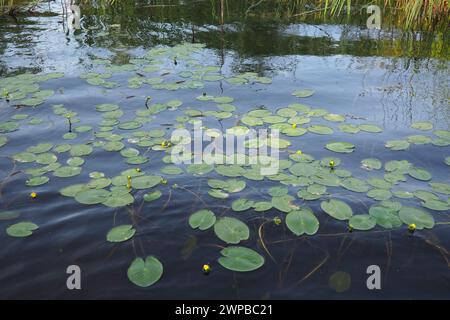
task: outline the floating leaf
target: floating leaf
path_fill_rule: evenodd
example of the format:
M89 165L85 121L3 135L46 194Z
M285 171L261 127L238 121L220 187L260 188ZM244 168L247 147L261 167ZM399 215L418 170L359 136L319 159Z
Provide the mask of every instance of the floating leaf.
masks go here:
M183 173L183 170L180 168L174 165L170 166L167 166L162 169L161 170L162 173L168 175L178 175Z
M332 143L329 143L324 147L329 150L340 153L349 153L353 152L355 147L353 144L346 142L336 142Z
M273 207L280 211L288 213L290 211L299 209L299 206L298 206L292 202L296 199L295 198L289 195L283 195L285 196L273 197L272 199L272 203Z
M38 177L34 177L30 179L27 180L26 183L27 186L37 186L45 184L49 181L49 178L45 176L40 176Z
M106 237L107 241L116 243L119 242L123 242L128 240L132 238L136 232L136 228L135 230L132 225L121 225L113 228L108 232Z
M253 207L254 203L255 202L247 199L241 198L242 199L235 200L232 204L232 209L237 212L240 212L248 210Z
M31 153L38 154L47 152L53 148L53 144L49 143L41 143L37 145L27 148L26 151Z
M150 202L154 201L158 199L162 196L162 192L159 190L155 190L155 191L148 193L143 197L146 202Z
M58 168L53 172L53 174L54 176L63 178L68 177L72 177L80 174L82 169L79 167L66 166L62 166Z
M162 177L160 176L153 176L149 175L151 176L141 176L132 178L132 187L135 189L140 189L138 190L151 188L157 185L162 182Z
M369 186L362 180L355 178L346 178L348 179L344 179L341 183L341 186L348 190L355 192L366 192L369 190Z
M197 228L203 231L208 229L212 227L215 223L216 221L216 217L215 215L212 211L204 209L206 210L201 210L194 213L189 217L189 224L193 229L197 229Z
M76 194L75 196L75 200L80 203L88 205L92 205L102 203L106 201L109 197L110 196L110 192L106 190L100 189L86 189L88 190L83 190Z
M273 207L271 202L266 202L262 201L264 202L258 202L254 203L253 207L256 212L262 212L270 210Z
M349 225L353 228L357 230L361 230L365 231L373 229L377 223L375 218L369 215L355 215L351 217L349 221Z
M14 219L20 216L20 213L16 211L1 211L0 214L0 220L7 220Z
M440 200L435 200L431 199L422 203L422 206L429 209L436 211L446 211L450 210L450 207L448 203Z
M322 125L312 125L307 128L308 131L316 134L325 135L333 134L334 131L329 127Z
M319 222L313 213L311 209L307 208L303 208L300 210L291 211L286 217L286 225L295 235L299 236L304 234L311 235L315 234L318 230L319 226Z
M253 271L259 268L264 264L265 260L260 254L253 250L248 248L237 246L233 246L222 249L220 253L221 253L222 257L220 257L218 261L220 265L227 269L234 271L241 272L248 272Z
M163 273L163 266L157 258L152 256L148 256L145 261L141 258L136 258L132 263L128 269L127 274L130 281L136 285L142 287L148 287L152 285L158 281L161 277Z
M229 217L225 217L220 219L215 223L214 228L215 234L222 240L227 243L232 244L238 244L240 241L249 239L249 229L246 224L239 220L235 218Z
M10 226L6 229L6 233L10 236L15 237L25 237L30 236L33 232L34 231L38 229L37 225L31 222L19 222L21 223L17 223Z
M410 144L408 141L402 140L391 140L386 143L386 147L394 151L398 151L405 150L409 148Z
M375 158L368 158L370 159L365 159L361 161L362 166L364 169L371 170L378 170L382 168L382 164L381 161Z
M375 218L377 224L386 229L399 228L402 224L402 222L392 209L379 205L375 205L371 207L369 211L369 215Z
M423 181L428 181L432 179L432 175L426 170L422 168L414 167L413 167L409 169L408 174L412 177L418 180Z
M413 124L412 122L411 128L413 129L425 131L432 130L433 128L433 124L429 122L414 122Z
M399 213L399 217L406 225L415 224L417 229L420 230L425 228L430 229L434 227L435 223L433 216L426 212L416 208L412 207L403 207Z
M365 124L361 124L363 125L359 125L360 130L363 131L370 133L379 133L383 131L384 130L375 125Z
M306 89L302 89L298 90L296 90L291 94L299 98L305 98L309 97L313 95L315 91L314 90Z
M344 202L340 201L341 200L329 199L331 200L321 202L321 206L322 210L334 218L338 220L347 220L351 218L353 214L351 207Z
M435 182L431 182L428 184L432 187L433 191L444 194L449 195L450 195L450 184L440 183Z

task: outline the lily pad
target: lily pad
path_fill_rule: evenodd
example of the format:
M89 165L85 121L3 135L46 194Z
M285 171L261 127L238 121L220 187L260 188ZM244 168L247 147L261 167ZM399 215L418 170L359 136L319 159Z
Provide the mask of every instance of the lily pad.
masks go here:
M385 146L390 149L394 151L399 151L406 150L410 147L410 143L408 141L402 140L391 140L387 142Z
M26 183L27 186L37 186L45 184L49 181L49 178L45 176L40 176L38 177L34 177L30 179L27 180Z
M132 225L121 225L111 229L108 233L106 237L107 241L117 243L126 241L132 238L136 232L136 228L135 230Z
M333 199L329 199L331 200L321 202L321 206L322 210L334 218L338 220L347 220L351 218L353 214L353 212L350 206L344 202L339 200Z
M212 227L215 223L216 221L216 217L215 215L212 211L204 209L206 210L201 210L194 213L189 217L189 225L194 229L207 230Z
M151 188L157 185L162 182L162 177L160 176L154 176L148 175L150 176L144 176L134 177L133 176L131 186L132 184L132 188L140 190L145 189Z
M414 129L424 131L428 131L433 129L433 124L429 122L414 122L413 124L412 122L411 128Z
M145 261L141 258L136 258L129 267L127 272L128 278L131 282L138 286L143 287L148 287L156 283L161 277L163 273L163 266L157 258L152 256L148 256Z
M227 269L238 272L248 272L253 271L259 269L263 265L265 261L264 257L255 251L251 249L243 247L237 246L233 246L222 249L220 253L221 253L222 257L220 257L218 261L220 265Z
M423 181L428 181L432 179L432 175L426 170L422 168L414 167L413 167L409 169L408 174L412 177L418 180Z
M434 227L435 223L433 216L426 212L422 210L412 207L403 207L399 213L399 217L406 225L415 224L418 230L424 229L430 229Z
M377 223L375 218L369 215L355 215L351 217L349 221L349 225L356 230L360 230L365 231L373 229Z
M225 217L220 219L215 223L214 227L214 231L218 238L227 243L232 244L238 244L240 241L249 239L249 229L247 225L241 221L235 218L229 217Z
M312 96L315 92L314 90L308 89L298 89L300 90L296 90L291 94L299 98L306 98Z
M82 169L80 167L66 166L61 166L53 172L53 175L57 177L65 178L68 177L72 177L80 174Z
M339 153L350 153L354 151L355 147L353 144L346 142L336 142L332 143L328 143L325 147L326 149Z
M255 202L244 198L240 198L242 199L235 200L232 204L232 210L238 212L242 212L248 210L253 207L254 203Z
M295 235L299 236L305 234L312 235L318 232L319 226L319 222L313 213L311 209L307 208L303 208L300 210L291 211L286 217L286 225Z
M100 189L87 189L89 190L85 190L81 191L75 195L75 200L80 203L88 205L92 205L102 203L106 201L110 195L110 192L106 190Z
M364 169L371 170L378 170L382 168L382 164L380 160L375 158L368 158L370 159L365 159L361 161L362 166Z
M20 222L10 226L6 229L6 233L10 236L15 237L26 237L32 235L33 231L37 230L39 227L35 224L31 222Z

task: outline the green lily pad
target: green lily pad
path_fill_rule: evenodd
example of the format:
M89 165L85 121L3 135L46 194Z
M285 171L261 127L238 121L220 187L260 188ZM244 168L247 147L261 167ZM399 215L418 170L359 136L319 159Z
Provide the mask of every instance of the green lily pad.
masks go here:
M361 161L362 166L364 169L371 170L378 170L382 168L382 164L380 160L375 158L368 158L370 159L365 159Z
M315 92L314 90L308 89L301 89L300 90L296 90L291 94L299 98L306 98L312 96Z
M349 178L342 180L341 185L341 186L348 190L355 192L361 192L359 193L367 192L369 189L369 187L365 181L355 178Z
M359 125L360 130L365 132L372 133L380 133L384 130L379 127L375 125L365 124L361 124L363 125Z
M285 195L283 196L273 197L272 199L272 203L273 207L282 212L288 213L289 212L299 209L299 208L300 207L292 202L296 199L295 198L289 195Z
M189 218L189 224L193 229L197 229L202 230L202 231L207 230L212 227L215 223L216 221L216 217L214 213L212 211L204 209L196 212L192 214Z
M374 218L375 218L377 224L386 229L399 228L402 224L402 222L392 209L379 205L373 205L370 209L368 214Z
M143 287L148 287L154 284L162 277L163 271L163 266L157 258L152 256L148 256L145 261L141 258L136 258L129 267L127 272L128 278L131 282L138 286Z
M159 190L155 190L155 191L148 193L143 197L146 202L151 202L157 200L162 196L162 192Z
M220 265L227 269L238 272L248 272L256 270L260 268L264 264L265 260L260 254L253 250L248 248L237 246L233 246L222 249L220 253L221 253L222 257L220 257L218 261Z
M227 243L232 244L238 244L240 241L249 239L249 229L247 225L241 221L235 218L229 217L225 217L220 219L215 223L214 227L214 231L218 238Z
M39 186L45 184L49 181L49 178L45 176L37 176L39 177L34 177L30 179L27 180L26 183L27 186Z
M232 210L236 211L237 212L242 212L248 210L253 207L254 203L255 202L244 198L243 198L233 201L232 206Z
M73 145L70 151L71 156L76 157L86 156L91 154L93 151L93 150L92 146L83 144L81 145Z
M413 167L409 169L408 174L412 177L418 180L423 181L429 181L432 179L432 175L426 170L422 168L414 167Z
M75 200L80 203L88 205L92 205L102 203L106 201L110 195L110 192L106 190L100 189L89 189L87 190L83 190L76 194L75 196Z
M118 128L124 130L132 130L137 129L143 126L142 125L142 124L136 121L130 121L128 122L124 122L119 125Z
M260 201L262 202L255 202L253 206L254 210L257 212L262 212L267 211L273 208L272 203L270 202Z
M349 225L356 230L360 230L365 231L373 229L377 223L375 218L369 215L364 214L362 215L355 215L351 217L349 221Z
M354 151L355 147L353 144L346 142L335 142L331 143L328 143L325 147L326 149L339 153L350 153Z
M322 125L312 125L307 128L308 131L316 134L325 135L333 134L334 130L329 127Z
M26 237L32 235L33 231L37 230L39 227L35 224L31 222L20 222L10 226L6 229L6 233L10 236L15 237Z
M107 241L117 243L126 241L132 238L136 232L136 228L135 230L132 225L121 225L113 228L108 232L106 237Z
M172 166L167 166L162 169L161 170L162 173L168 175L178 175L183 173L183 170L180 168L174 165L170 165Z
M347 220L351 218L353 214L351 207L344 202L339 200L331 199L330 200L321 202L321 206L322 210L334 218L338 220Z
M450 184L434 182L430 182L429 185L432 187L433 191L444 194L449 195L450 195Z
M406 150L410 147L410 143L408 141L402 140L391 140L387 142L385 146L390 149L394 151L399 151Z
M53 148L53 144L49 143L41 143L37 145L27 148L26 151L31 153L38 154L47 152Z
M162 182L162 177L160 176L154 176L148 175L150 176L144 176L134 177L133 176L131 186L132 184L132 188L140 190L144 189L148 189L153 187L157 185Z
M411 128L414 129L424 131L428 131L433 129L433 124L429 122L415 122L411 124Z
M448 203L444 201L431 199L424 202L422 202L422 206L429 209L436 211L449 211L450 209L450 207Z
M54 176L64 178L68 177L72 177L80 174L82 169L79 167L66 166L62 166L58 168L53 172L53 174Z
M109 197L104 201L101 203L104 205L111 208L116 208L126 206L133 203L134 201L134 197L130 194L126 193L123 191L120 192L116 191L112 191Z
M338 127L341 131L347 133L351 134L355 134L359 132L360 132L360 130L359 126L350 124L340 124Z
M408 225L415 224L417 229L420 230L425 228L430 229L434 227L435 223L433 216L426 212L422 210L412 207L403 207L399 213L399 217L402 221L404 223Z
M9 220L14 219L20 216L20 213L16 211L12 211L8 210L9 211L1 211L0 214L0 221L3 220Z
M318 232L319 226L319 222L313 213L311 209L307 208L303 208L300 210L291 211L286 217L286 225L295 235L299 236L305 234L312 235Z

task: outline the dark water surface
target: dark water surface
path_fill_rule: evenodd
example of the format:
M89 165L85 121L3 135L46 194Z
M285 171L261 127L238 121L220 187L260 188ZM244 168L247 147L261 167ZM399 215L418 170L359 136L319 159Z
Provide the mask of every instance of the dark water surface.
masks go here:
M53 89L56 93L36 108L14 107L15 101L0 100L0 124L19 114L29 114L17 131L4 134L9 140L0 150L1 210L15 210L21 215L13 220L0 220L0 298L124 298L129 299L204 298L300 299L317 298L450 298L449 212L422 209L432 214L437 224L430 230L421 230L410 236L406 225L389 231L380 227L367 231L347 232L347 223L333 219L320 209L320 200L307 202L321 223L316 235L297 237L283 224L266 223L263 229L263 240L274 259L263 249L258 231L265 219L286 214L273 209L262 214L251 210L241 213L229 209L232 201L244 197L255 200L270 200L267 189L280 183L266 179L262 182L247 180L247 188L224 201L208 196L208 178L221 178L215 171L199 178L188 174L165 176L169 183L157 187L163 194L160 199L141 205L145 190L136 192L134 205L115 209L100 205L84 205L59 194L60 188L89 181L89 172L102 171L108 178L134 166L126 164L118 152L107 152L98 146L85 160L81 174L72 178L57 178L48 173L49 183L36 187L27 187L25 169L39 165L14 163L11 156L41 142L80 144L97 140L92 132L80 133L74 141L61 138L68 130L67 120L53 113L52 105L60 104L77 113L81 124L98 128L102 118L94 106L104 103L117 103L125 113L120 122L133 119L135 110L144 108L147 95L160 104L177 98L184 103L180 108L159 113L139 131L163 128L169 137L177 118L185 109L216 110L215 104L200 102L195 98L202 94L233 97L238 116L261 105L273 111L293 103L301 103L336 114L347 115L348 123L370 123L384 128L382 133L360 133L353 135L339 131L338 124L318 118L313 121L334 128L333 136L312 134L291 138L290 153L300 149L318 159L335 155L343 161L339 168L350 170L357 178L383 177L384 170L367 171L360 167L360 160L373 157L384 161L407 160L415 166L426 168L433 176L433 182L450 183L450 170L443 160L450 155L450 146L439 147L429 143L421 145L412 144L407 151L391 151L385 147L386 141L421 134L435 138L431 131L419 131L409 128L413 122L430 121L436 130L450 130L448 39L448 30L415 36L396 31L367 31L360 18L350 24L314 21L300 22L234 15L232 9L222 25L216 8L208 1L192 5L157 8L125 5L107 9L83 9L82 30L74 32L61 16L32 16L0 19L0 72L2 78L23 73L63 72L65 77L41 82L41 89ZM92 62L101 57L119 65L128 63L131 58L142 57L155 46L173 46L184 42L202 43L206 46L193 55L202 63L218 67L226 78L247 71L274 79L271 84L232 85L224 81L205 82L205 87L197 89L157 90L148 85L135 89L127 88L127 79L136 76L136 71L116 72L110 80L121 84L112 89L89 85L80 75L102 67ZM266 258L264 266L253 272L239 273L226 270L217 263L223 242L210 230L204 232L190 229L188 215L207 206L219 216L233 216L245 221L250 229L250 238L240 244L257 251ZM127 269L136 256L155 255L164 264L164 274L160 281L148 288L138 288L127 279ZM327 192L351 205L355 214L365 214L376 201L361 193L355 193L341 188L329 187ZM108 243L104 238L112 226L132 223L138 231L132 240L117 244ZM6 227L21 221L32 221L40 227L29 238L14 238L5 234ZM69 291L66 287L66 267L75 264L82 269L82 291ZM148 151L149 162L138 166L148 174L157 174L166 165L162 160L164 152ZM369 291L366 286L368 265L379 265L382 272L382 291ZM351 275L351 286L339 294L329 286L329 278L339 270ZM356 152L338 155L323 148L329 141L347 141L356 145ZM181 60L176 65L169 59L153 77L167 70L168 78L187 67ZM211 128L232 127L238 120L237 116L221 121L209 117L203 123ZM402 190L430 190L429 184L408 177L407 182L399 185ZM314 88L315 95L301 100L291 95L295 89ZM407 206L421 207L419 199L393 199ZM212 272L208 277L202 274L201 265L211 263ZM65 164L68 154L58 154L58 162ZM27 124L32 117L43 120L37 125ZM49 9L60 14L60 5L52 4ZM290 194L295 196L300 187L290 186ZM31 191L39 193L37 200L30 200ZM441 200L448 201L448 195L438 194ZM129 134L115 127L114 133ZM282 151L281 156L286 159L289 151ZM134 146L124 139L126 147ZM143 154L147 148L137 147ZM184 189L172 188L175 183Z

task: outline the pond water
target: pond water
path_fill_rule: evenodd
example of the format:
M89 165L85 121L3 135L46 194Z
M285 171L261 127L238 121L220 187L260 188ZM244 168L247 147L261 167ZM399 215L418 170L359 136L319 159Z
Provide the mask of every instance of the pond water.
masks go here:
M0 102L0 242L0 298L63 298L190 299L431 298L450 298L450 208L450 131L448 30L414 36L397 30L366 30L361 16L345 24L338 21L286 21L256 14L246 17L228 8L222 24L217 4L187 1L185 5L153 7L144 4L120 5L106 9L82 8L81 30L74 30L63 16L60 4L44 4L38 11L56 13L0 18L0 88L2 95ZM191 129L200 120L205 128L243 130L243 127L280 129L280 173L261 177L257 166L199 166L170 164L171 134L177 127ZM155 256L164 268L160 280L155 260L145 278L127 271L136 257ZM67 290L68 265L80 266L82 290ZM367 290L368 266L380 266L382 290ZM229 245L249 248L244 257L221 257L221 250ZM204 231L190 227L189 216L202 209L212 210L199 218ZM212 270L207 276L202 273L202 265L209 264ZM133 225L125 230L110 229L123 225ZM148 284L157 281L145 289L133 283ZM245 273L233 269L256 269Z

